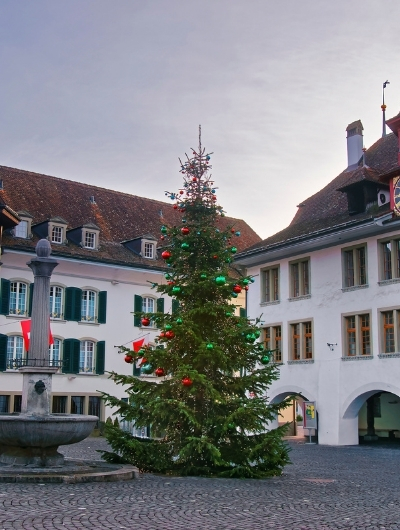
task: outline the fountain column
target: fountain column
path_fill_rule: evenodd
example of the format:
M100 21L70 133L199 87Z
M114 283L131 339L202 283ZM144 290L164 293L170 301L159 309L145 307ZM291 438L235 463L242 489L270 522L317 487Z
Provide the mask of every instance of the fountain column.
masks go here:
M58 367L50 366L49 351L49 339L50 327L49 310L50 280L53 270L58 264L57 260L50 258L51 248L49 240L41 239L36 246L36 257L26 264L32 269L34 276L34 283L29 351L26 366L19 369L23 374L23 385L21 410L22 414L49 415L51 406L52 374L58 371Z

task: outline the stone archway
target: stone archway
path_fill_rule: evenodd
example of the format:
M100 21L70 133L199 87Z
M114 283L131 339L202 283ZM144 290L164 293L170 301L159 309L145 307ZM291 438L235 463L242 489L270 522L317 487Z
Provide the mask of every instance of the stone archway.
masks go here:
M386 384L373 384L363 387L355 392L346 400L343 414L340 426L340 439L342 444L358 445L359 441L366 442L372 442L384 439L392 441L400 440L400 389Z
M282 424L289 423L289 427L287 433L288 436L304 436L304 432L302 428L303 423L300 419L302 416L302 402L310 400L314 400L309 392L302 388L297 386L292 386L288 387L281 387L271 396L270 401L271 404L283 401L291 396L296 396L292 406L282 411L281 417L277 417L272 427L277 427Z

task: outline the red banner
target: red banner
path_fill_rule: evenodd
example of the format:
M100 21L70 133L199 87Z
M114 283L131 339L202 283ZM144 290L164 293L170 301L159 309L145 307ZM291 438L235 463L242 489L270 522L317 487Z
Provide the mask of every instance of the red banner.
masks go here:
M24 341L25 351L29 351L30 338L31 320L20 321ZM49 346L55 343L50 329L49 327Z

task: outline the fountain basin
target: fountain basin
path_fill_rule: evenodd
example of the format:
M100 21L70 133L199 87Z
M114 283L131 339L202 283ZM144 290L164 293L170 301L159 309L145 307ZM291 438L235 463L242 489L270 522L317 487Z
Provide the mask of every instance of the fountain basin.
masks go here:
M76 443L86 438L92 431L98 421L98 416L61 414L38 415L24 414L11 414L9 415L0 415L0 463L19 465L54 466L63 464L64 458L57 450L58 446Z

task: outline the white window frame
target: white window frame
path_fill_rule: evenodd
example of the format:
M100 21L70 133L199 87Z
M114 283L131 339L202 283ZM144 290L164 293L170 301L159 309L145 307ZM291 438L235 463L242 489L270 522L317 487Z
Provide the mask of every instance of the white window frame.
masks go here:
M379 271L380 281L386 282L384 281L399 280L400 278L400 237L396 236L398 237L386 238L379 241ZM385 246L389 244L390 246L390 255L389 259L386 258L385 253Z
M80 343L80 350L79 369L79 373L94 373L95 362L96 346L96 342L89 340L82 340Z
M98 292L92 289L82 289L81 310L81 321L86 322L93 323L97 322L98 300Z
M54 366L58 367L61 359L61 352L62 342L60 339L53 337L54 342L53 344L49 346L49 365Z
M22 362L25 358L26 354L24 346L24 341L22 336L18 335L9 335L7 341L7 358L6 363L7 369L14 370L19 368L18 363L14 363L13 361L21 361L21 365L22 367Z
M18 238L27 239L28 237L28 230L29 224L27 220L22 219L19 224L14 227L14 237Z
M293 362L298 361L309 361L314 360L314 338L313 319L306 319L289 323L289 347L290 351L289 356L289 360ZM310 344L308 340L309 338L311 341L311 356L309 350ZM298 333L294 333L297 329ZM311 331L311 337L310 334L309 328Z
M309 297L311 294L311 261L309 257L306 257L295 261L289 262L289 269L290 291L290 298L293 299L304 297ZM296 283L295 281L296 274L298 277Z
M51 243L58 244L62 244L64 241L64 227L59 225L53 225L51 228Z
M50 288L50 298L49 302L50 306L50 319L61 320L63 319L64 291L64 288L60 286L56 285L52 285ZM52 293L54 290L58 291L61 295L55 297Z
M155 257L155 243L147 241L144 241L143 244L143 248L142 257L148 259L154 259Z
M97 248L97 233L93 231L87 230L85 230L84 235L83 243L83 247L88 249L92 249L92 250Z
M27 316L28 306L29 287L27 283L22 281L16 280L10 280L10 294L9 315L22 316ZM15 307L11 308L12 299L15 299ZM22 296L23 286L25 290L22 300Z

